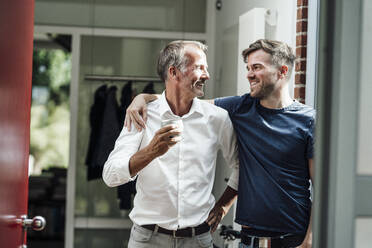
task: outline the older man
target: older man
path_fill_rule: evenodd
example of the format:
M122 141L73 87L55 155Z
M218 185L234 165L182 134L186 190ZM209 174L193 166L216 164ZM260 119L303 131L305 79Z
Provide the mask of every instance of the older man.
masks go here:
M206 82L209 78L206 56L206 46L198 42L192 41L175 41L167 45L160 53L158 61L158 74L165 81L166 89L159 99L150 103L147 107L147 128L141 131L134 130L130 132L124 127L103 169L103 178L107 185L112 186L123 184L137 177L137 193L134 200L134 207L130 214L133 225L128 247L213 247L209 224L205 222L215 203L214 198L211 193L214 179L217 152L220 147L227 162L235 169L229 181L229 186L237 190L238 163L236 141L231 122L226 111L196 98L204 95L203 89ZM180 124L161 126L163 120L172 120Z
M242 225L242 242L241 247L260 247L266 244L273 248L294 247L300 245L304 247L311 247L311 205L309 187L309 179L313 179L313 138L315 110L294 100L290 96L288 83L294 65L295 57L291 48L284 42L261 39L251 44L242 54L247 68L247 78L250 84L251 92L244 95L215 99L214 104L228 111L238 138L240 169L238 193L228 186L207 220L214 229L230 207L232 199L239 195L237 204L236 217L235 221ZM138 109L143 110L145 101L151 100L157 97L150 95L138 97L131 108L127 109L128 117L126 124L132 120L137 121L137 127L145 127L144 122L138 115Z

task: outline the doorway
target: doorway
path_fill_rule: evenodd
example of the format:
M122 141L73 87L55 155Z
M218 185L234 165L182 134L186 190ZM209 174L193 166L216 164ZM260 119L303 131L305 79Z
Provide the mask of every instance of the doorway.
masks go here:
M34 37L32 89L30 132L29 181L28 213L33 216L40 215L45 217L47 224L43 232L29 231L28 236L28 247L60 247L64 247L67 169L69 158L70 114L70 93L71 71L71 35L64 35L48 33L36 33Z

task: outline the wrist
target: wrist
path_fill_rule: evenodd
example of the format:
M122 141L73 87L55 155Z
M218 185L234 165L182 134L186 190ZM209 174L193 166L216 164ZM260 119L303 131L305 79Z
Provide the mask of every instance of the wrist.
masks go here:
M148 103L157 99L158 98L157 95L151 94L143 94L145 93L141 94L146 103Z
M217 202L215 205L215 207L220 209L221 210L222 210L224 216L228 211L228 207L225 205L221 203Z

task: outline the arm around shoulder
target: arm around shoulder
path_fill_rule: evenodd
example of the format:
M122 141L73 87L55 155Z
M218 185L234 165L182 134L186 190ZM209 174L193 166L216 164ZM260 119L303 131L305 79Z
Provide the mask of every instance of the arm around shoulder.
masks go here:
M145 124L147 120L147 103L148 103L157 99L161 96L160 95L150 94L145 94L143 93L136 96L128 107L126 111L125 121L124 122L124 126L128 128L129 132L131 129L131 124L133 123L135 127L138 131L141 131L143 127L144 128L145 128Z

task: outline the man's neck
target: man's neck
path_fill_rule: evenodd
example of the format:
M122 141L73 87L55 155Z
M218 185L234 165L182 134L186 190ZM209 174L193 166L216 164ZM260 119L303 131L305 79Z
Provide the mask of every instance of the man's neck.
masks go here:
M193 97L184 95L178 90L171 88L167 88L165 94L166 99L173 113L174 114L178 116L182 116L186 114L190 111L192 105Z
M260 100L260 103L263 107L271 109L279 109L287 107L293 103L293 99L292 98L289 94L288 85L287 85L282 88L275 91L267 97L263 99Z

